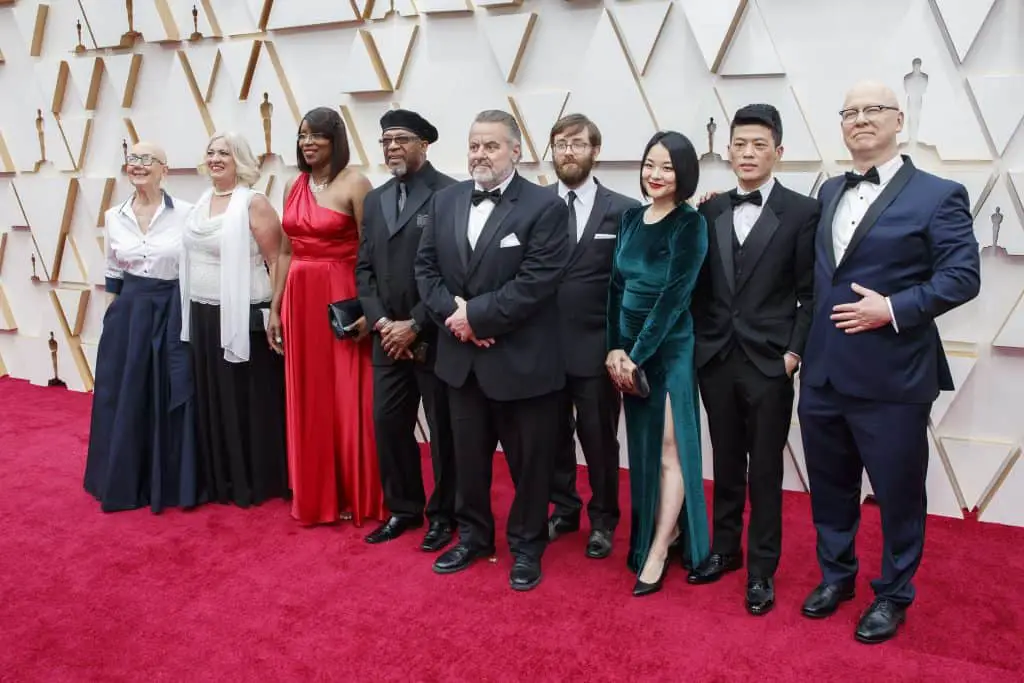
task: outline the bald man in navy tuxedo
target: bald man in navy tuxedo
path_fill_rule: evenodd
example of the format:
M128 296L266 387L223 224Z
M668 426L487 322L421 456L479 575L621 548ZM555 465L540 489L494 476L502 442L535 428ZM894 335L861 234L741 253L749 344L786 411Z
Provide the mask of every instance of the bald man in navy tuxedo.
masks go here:
M858 565L854 543L860 517L862 472L866 469L881 513L883 539L881 576L871 583L876 597L860 619L854 637L864 643L880 643L895 636L915 595L912 580L922 558L927 507L925 487L929 455L928 421L933 402L941 391L955 388L934 319L976 297L980 288L979 251L967 192L962 185L916 169L909 157L899 155L897 137L905 121L894 92L878 83L861 83L849 91L840 114L842 131L856 171L825 181L819 193L823 209L816 239L813 320L805 348L798 411L806 459L822 580L803 604L803 614L814 619L832 615L843 601L852 600Z

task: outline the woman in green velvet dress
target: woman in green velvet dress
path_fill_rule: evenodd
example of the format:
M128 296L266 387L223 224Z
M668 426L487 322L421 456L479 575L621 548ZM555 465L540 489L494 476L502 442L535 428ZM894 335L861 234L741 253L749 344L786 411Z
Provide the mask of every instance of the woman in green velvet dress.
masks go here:
M624 395L632 505L629 568L638 574L633 595L646 595L659 591L668 569L669 550L679 538L684 563L697 566L709 553L709 535L703 487L698 392L693 360L694 339L690 305L691 294L707 250L707 224L699 212L687 203L696 190L699 174L698 158L690 141L678 132L658 132L649 142L642 161L641 190L652 203L627 211L623 216L613 265L608 308L609 351L606 364L612 380ZM647 399L635 394L634 369L642 368L651 390Z

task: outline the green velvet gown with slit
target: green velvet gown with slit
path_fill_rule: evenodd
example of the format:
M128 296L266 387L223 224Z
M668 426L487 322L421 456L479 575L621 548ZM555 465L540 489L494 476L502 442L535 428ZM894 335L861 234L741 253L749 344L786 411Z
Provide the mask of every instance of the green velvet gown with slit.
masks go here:
M652 391L647 399L624 395L632 509L628 565L633 572L641 571L653 541L659 496L667 395L670 399L678 453L684 480L684 504L680 518L680 539L690 564L697 566L709 554L709 535L703 483L698 392L694 364L694 337L690 305L691 295L707 250L707 225L703 217L686 202L655 223L647 224L642 220L646 206L630 209L623 216L613 264L608 310L608 349L623 349L646 374Z

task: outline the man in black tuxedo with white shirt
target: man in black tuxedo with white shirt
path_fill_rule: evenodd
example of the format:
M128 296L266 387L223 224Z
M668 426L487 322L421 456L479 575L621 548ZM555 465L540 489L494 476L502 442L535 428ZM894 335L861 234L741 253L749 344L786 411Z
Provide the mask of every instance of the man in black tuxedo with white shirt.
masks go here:
M689 573L690 584L709 583L742 566L741 541L748 480L751 506L748 534L746 608L753 615L765 614L774 606L774 575L781 555L783 456L791 422L794 396L793 376L798 367L811 322L813 293L814 239L821 208L818 201L785 188L771 173L783 153L781 117L774 106L754 103L738 110L731 124L730 160L740 186L700 205L709 227L709 249L693 298L695 357L701 394L708 418L714 465L713 539L710 557Z
M549 187L569 206L568 238L570 243L568 264L558 293L561 341L567 370L563 423L564 431L552 482L551 498L554 508L548 531L552 542L562 534L579 530L582 501L576 489L576 455L574 433L578 436L587 464L592 495L586 509L592 526L585 553L596 560L610 555L614 532L619 520L619 448L618 433L620 398L604 366L607 353L606 329L608 286L622 213L640 202L612 191L597 182L591 172L601 150L602 136L597 126L582 114L570 114L556 121L549 137L558 182Z
M429 217L429 201L435 192L457 181L437 171L426 158L427 148L439 138L436 128L416 112L398 109L388 111L380 118L382 151L394 178L368 193L364 202L361 241L356 271L359 296L365 316L373 327L374 421L384 501L392 516L364 539L373 544L391 541L410 529L422 527L424 512L430 525L421 545L422 551L435 552L447 545L453 537L455 486L454 457L445 385L433 375L437 329L420 298L414 275L414 262L423 229ZM429 429L434 488L428 502L425 495L419 446L414 435L421 397Z
M492 109L478 114L470 130L468 148L470 179L435 194L416 260L416 277L421 296L439 328L436 373L448 386L458 478L455 515L459 528L459 542L434 563L436 573L455 573L496 552L490 498L494 452L500 441L517 487L506 530L514 562L509 579L513 590L531 590L541 581L541 558L547 542L547 508L555 445L560 434L561 392L565 383L565 367L557 339L559 319L556 294L568 258L567 207L554 193L520 177L515 170L521 155L521 132L512 114Z

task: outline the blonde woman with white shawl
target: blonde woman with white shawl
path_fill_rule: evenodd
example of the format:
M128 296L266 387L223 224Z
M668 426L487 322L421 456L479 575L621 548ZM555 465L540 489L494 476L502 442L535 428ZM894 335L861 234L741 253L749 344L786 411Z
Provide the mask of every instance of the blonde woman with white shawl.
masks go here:
M200 488L210 502L232 503L245 507L288 494L285 430L283 359L271 349L265 328L273 293L271 268L276 264L282 237L280 218L265 196L250 188L259 178L258 164L247 142L235 132L216 133L208 143L200 172L208 176L212 185L197 202L186 223L180 279L183 303L181 338L191 345L195 380Z

